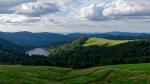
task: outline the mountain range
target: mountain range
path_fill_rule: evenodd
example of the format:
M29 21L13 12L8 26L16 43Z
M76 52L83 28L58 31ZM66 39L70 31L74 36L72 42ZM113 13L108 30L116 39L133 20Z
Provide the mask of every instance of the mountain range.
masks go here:
M65 34L51 33L47 32L35 33L24 31L22 32L0 32L0 37L7 40L12 42L13 43L22 47L30 48L45 47L51 47L56 46L60 44L66 43L82 36L89 37L105 38L108 39L123 40L127 40L142 39L146 39L150 37L150 33L137 33L121 32L115 32L117 31L113 32L99 33L71 33Z
M61 34L51 33L46 32L40 33L23 32L16 32L12 33L6 32L0 32L0 37L10 41L16 44L17 45L24 47L30 48L43 47L48 47L61 43L69 41L70 39L69 37Z

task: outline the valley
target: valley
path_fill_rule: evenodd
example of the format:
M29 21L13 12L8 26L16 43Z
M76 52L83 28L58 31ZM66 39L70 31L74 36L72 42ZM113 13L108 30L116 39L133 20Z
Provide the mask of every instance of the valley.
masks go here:
M87 36L83 36L79 37L74 37L70 39L65 40L57 40L52 38L56 43L54 44L50 42L46 47L43 39L43 42L41 39L35 38L38 41L33 42L34 46L28 45L30 43L29 39L25 42L26 46L19 46L23 44L16 39L11 38L11 40L3 38L0 38L0 84L139 84L149 84L150 82L150 39L123 39L125 38L119 39L112 39ZM39 39L41 43L39 48L38 44ZM32 39L33 37L27 37ZM16 40L19 44L15 42ZM117 33L115 36L119 34ZM117 36L120 37L121 35ZM14 41L11 41L13 39ZM127 36L130 37L132 36Z

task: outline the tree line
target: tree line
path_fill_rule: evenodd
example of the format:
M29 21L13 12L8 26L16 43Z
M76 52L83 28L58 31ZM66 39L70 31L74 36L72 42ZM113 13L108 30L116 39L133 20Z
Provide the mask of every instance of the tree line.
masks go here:
M50 54L49 56L50 64L56 66L64 67L79 68L86 68L96 66L112 64L117 64L134 63L141 63L150 62L150 40L148 39L144 40L140 40L132 41L125 43L113 46L105 46L107 45L99 46L91 46L85 47L83 46L84 42L89 38L83 38L83 37L81 38L69 43L56 48L50 49L49 50Z
M17 47L13 48L13 51L10 50L8 46L10 46L14 47L14 45L8 45L7 47L6 43L1 46L0 51L0 64L13 64L32 65L36 65L53 66L66 67L78 69L79 68L86 68L96 66L106 65L115 64L142 63L146 63L150 62L150 39L142 40L129 41L129 42L112 46L105 46L107 45L99 46L86 46L88 47L83 46L83 45L88 38L84 37L82 37L80 38L70 42L63 45L58 46L54 48L50 48L49 50L49 54L50 53L48 57L40 56L30 56L26 55L23 53L18 53L22 49L18 49L21 47Z

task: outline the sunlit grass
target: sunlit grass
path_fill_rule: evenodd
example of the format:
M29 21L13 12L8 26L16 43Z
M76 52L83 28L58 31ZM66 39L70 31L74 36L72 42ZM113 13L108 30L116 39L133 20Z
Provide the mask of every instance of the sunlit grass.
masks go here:
M114 40L101 38L90 38L85 42L84 46L88 46L99 45L100 46L105 45L110 46L119 44L124 43L130 41L128 40Z

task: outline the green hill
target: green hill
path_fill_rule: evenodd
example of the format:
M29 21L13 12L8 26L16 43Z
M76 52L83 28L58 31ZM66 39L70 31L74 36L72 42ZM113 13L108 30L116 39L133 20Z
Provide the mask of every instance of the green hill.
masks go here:
M126 40L121 41L115 40L104 39L98 38L85 38L83 37L61 46L55 48L49 49L49 56L51 64L51 65L56 66L62 67L79 68L85 68L97 66L103 65L122 64L141 63L149 63L150 61L150 41L149 39L141 40L130 41ZM110 46L108 46L104 44L108 44ZM94 42L94 46L93 44ZM114 46L111 46L112 45Z
M150 82L150 64L125 64L123 65L112 65L99 67L95 67L86 69L82 69L78 70L66 68L42 66L31 66L7 65L1 65L0 68L0 84L149 84Z
M39 56L31 56L33 57L26 55L25 56L25 51L28 49L19 46L9 41L2 38L0 38L0 64L16 64L31 65L49 65L48 58L49 57Z
M0 38L0 64L17 64L21 62L21 61L24 57L25 56L24 53L26 49L15 44L9 41L2 38Z
M33 48L42 47L52 47L60 44L65 43L73 39L74 38L69 37L66 35L54 33L43 32L41 33L35 33L24 31L22 32L12 32L14 33L10 32L12 33L6 32L0 32L0 37L10 41L16 44L17 45L28 48L32 48L31 49Z
M91 38L89 39L85 42L84 46L89 46L98 45L102 46L100 45L108 45L109 46L116 45L130 41L128 40L114 40L101 38Z
M19 46L13 43L12 42L2 38L0 38L0 50L3 50L8 52L19 53L24 53L25 52L25 48Z

